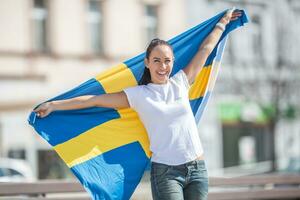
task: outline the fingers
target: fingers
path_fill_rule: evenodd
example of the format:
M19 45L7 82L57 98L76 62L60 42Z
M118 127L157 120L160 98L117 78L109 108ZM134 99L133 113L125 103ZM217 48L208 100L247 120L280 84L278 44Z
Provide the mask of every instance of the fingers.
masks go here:
M238 10L234 12L233 11L232 16L241 16L242 14L242 12Z
M234 11L236 12L232 13L232 17L238 17L242 15L242 12L240 11Z
M41 117L47 117L45 116L49 115L50 111L48 110L46 110L46 111L42 113Z
M37 116L42 118L42 116L43 118L45 114L44 113L46 112L39 110L41 111L37 111L36 114Z
M242 16L242 12L238 10L239 11L234 11L236 12L232 13L231 19L230 17L230 21L233 21L237 19L241 16Z
M38 112L40 109L40 107L38 107L34 109L33 112Z
M226 12L225 16L226 15L228 17L232 17L241 16L242 12L234 7L230 9Z
M32 111L35 112L38 117L40 117L41 116L43 111L42 111L40 107L37 108Z
M234 6L232 9L228 10L225 14L220 20L219 22L225 25L226 25L232 21L237 20L241 15L242 17L242 11L238 10L237 8L236 10Z
M228 14L232 14L236 9L237 8L233 7L227 11Z
M43 117L47 116L50 112L49 107L46 106L46 104L41 104L41 105L37 107L37 108L32 111L35 112L37 116L42 118Z
M227 10L227 12L226 12L224 17L228 19L229 20L233 14L236 9L235 8L235 7L230 8L232 9Z
M47 116L48 114L49 116L50 111L46 110L47 111L40 111L35 114L39 117L42 118L43 118Z
M230 21L235 20L242 14L241 11L237 10L234 6L231 10L230 8L223 17L223 19L226 23L227 25Z

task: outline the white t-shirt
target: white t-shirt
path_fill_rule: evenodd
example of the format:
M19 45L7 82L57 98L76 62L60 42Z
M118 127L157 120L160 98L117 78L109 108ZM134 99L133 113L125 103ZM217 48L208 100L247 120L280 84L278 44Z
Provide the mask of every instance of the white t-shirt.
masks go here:
M203 154L203 149L200 140L197 127L193 113L189 103L188 93L190 86L186 75L184 71L180 70L164 84L158 84L150 83L146 85L140 85L124 89L131 107L137 112L147 131L150 142L150 149L152 152L152 161L169 165L179 165L191 161L195 159Z

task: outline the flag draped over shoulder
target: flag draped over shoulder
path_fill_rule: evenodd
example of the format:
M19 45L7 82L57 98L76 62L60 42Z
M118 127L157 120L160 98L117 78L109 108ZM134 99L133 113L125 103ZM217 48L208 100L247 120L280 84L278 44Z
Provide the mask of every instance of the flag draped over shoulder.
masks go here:
M147 133L136 112L132 108L121 109L117 109L98 107L93 107L85 109L62 111L56 111L44 118L37 118L34 112L30 113L28 120L31 126L50 144L79 180L85 188L95 200L102 199L129 199L140 181L146 167L149 163L151 155ZM47 101L67 99L83 95L99 95L121 91L125 88L137 85L144 71L144 60L145 52L137 56L111 68L101 73L71 90ZM208 58L205 65L200 72L191 87L189 93L190 105L193 111L196 121L198 122L208 101L214 85L225 45L227 36L229 32L241 26L248 21L247 16L244 12L239 19L228 24L218 44ZM174 50L175 58L175 62L171 76L187 65L197 51L200 45L203 41L213 29L225 12L225 11L175 37L169 41Z

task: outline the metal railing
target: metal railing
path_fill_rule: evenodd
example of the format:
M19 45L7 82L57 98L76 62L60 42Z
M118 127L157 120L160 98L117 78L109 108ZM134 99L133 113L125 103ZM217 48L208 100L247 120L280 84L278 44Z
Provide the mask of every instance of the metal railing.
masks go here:
M210 187L209 192L209 200L213 200L256 199L300 199L300 174L298 175L264 175L246 176L230 178L218 178L214 177L209 179L209 183ZM90 200L89 196L79 182L75 181L48 180L46 181L40 181L32 183L0 183L0 200L19 200L23 199L34 200ZM136 191L132 199L151 199L151 192L149 182L144 181L140 183L139 188L143 187L143 190Z

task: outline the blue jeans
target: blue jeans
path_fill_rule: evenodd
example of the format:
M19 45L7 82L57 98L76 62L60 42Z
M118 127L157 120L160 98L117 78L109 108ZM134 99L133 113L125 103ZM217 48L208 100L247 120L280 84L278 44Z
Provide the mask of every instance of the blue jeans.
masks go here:
M151 184L152 196L153 200L206 200L208 193L208 177L206 168L204 160L196 160L180 165L172 166L159 163L151 162Z

